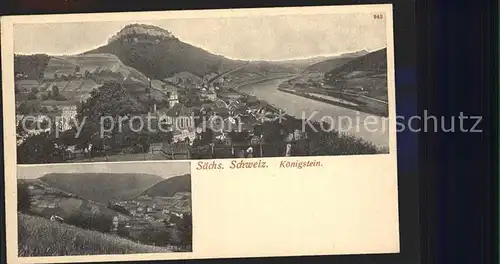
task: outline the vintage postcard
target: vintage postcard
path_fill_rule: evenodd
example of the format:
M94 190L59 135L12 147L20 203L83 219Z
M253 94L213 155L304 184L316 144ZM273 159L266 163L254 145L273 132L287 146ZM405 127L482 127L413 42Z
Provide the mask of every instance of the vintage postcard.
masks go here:
M308 7L19 16L2 17L1 34L6 207L7 215L8 261L14 263L105 261L349 254L399 253L399 245L393 25L391 4Z

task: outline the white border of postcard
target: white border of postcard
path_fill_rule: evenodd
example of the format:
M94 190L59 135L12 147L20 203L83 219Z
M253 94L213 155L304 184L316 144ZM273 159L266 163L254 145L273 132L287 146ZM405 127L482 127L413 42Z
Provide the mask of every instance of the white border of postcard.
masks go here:
M44 263L149 260L193 259L214 258L253 257L312 255L334 255L380 253L399 253L399 222L398 218L396 132L393 21L392 3L379 5L360 5L305 7L243 9L223 10L171 11L57 15L42 15L2 17L1 26L1 45L3 73L4 153L5 169L5 193L7 234L7 263ZM222 172L198 172L194 170L197 160L185 160L192 165L193 213L196 217L193 220L193 252L185 253L168 253L117 255L46 257L18 257L17 232L16 175L16 158L15 121L13 52L13 25L24 23L50 23L96 21L131 21L166 19L211 17L233 17L270 15L362 13L386 13L388 75L389 127L389 154L319 157L295 157L286 159L301 160L320 160L333 165L324 168L320 171L296 174L275 169L271 165L279 163L283 158L265 158L271 167L258 173L251 170L243 170L238 173L238 182L229 170ZM389 237L368 238L367 241L350 241L350 245L343 248L329 247L325 244L315 249L309 249L299 252L295 249L297 245L292 245L293 241L282 239L281 245L270 249L263 248L256 244L251 248L242 250L242 244L226 243L205 247L209 236L200 227L205 220L201 216L205 207L213 206L202 200L212 186L221 184L235 189L263 184L282 184L288 182L300 183L301 177L313 177L317 180L322 176L325 184L333 184L343 178L334 176L331 181L324 178L339 174L339 170L344 174L349 173L344 178L353 178L364 173L368 176L360 177L356 180L365 181L363 185L374 186L379 181L386 182L384 198L366 197L384 205L379 208L380 212L388 214L385 220L387 227L381 226L379 228L388 230ZM46 165L20 165L23 166L60 166L64 164L48 164ZM140 161L143 162L180 162L178 161ZM218 161L228 165L231 159ZM329 235L319 229L317 235ZM369 171L381 174L370 177ZM205 180L213 176L213 183ZM369 247L376 244L384 244L379 247ZM353 167L348 173L346 165ZM245 201L238 198L233 203ZM364 166L357 166L361 160ZM279 191L274 198L279 199ZM275 242L278 238L269 238ZM328 196L323 199L331 201ZM371 179L376 176L382 179ZM352 199L350 203L357 204ZM242 237L240 239L253 239Z

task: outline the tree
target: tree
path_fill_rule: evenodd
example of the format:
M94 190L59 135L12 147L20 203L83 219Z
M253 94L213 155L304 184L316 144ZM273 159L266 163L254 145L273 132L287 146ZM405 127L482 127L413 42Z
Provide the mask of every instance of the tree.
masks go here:
M124 237L126 238L130 236L130 232L129 231L125 226L123 223L120 223L118 227L118 228L117 232L119 236Z
M291 117L287 117L287 119L282 121L281 124L284 131L287 134L293 133L295 138L295 130L299 129L300 131L301 127L301 121L295 118Z
M281 126L277 121L273 122L271 122L267 121L262 124L262 134L265 142L269 142L278 143L283 141L283 130Z
M31 92L28 94L28 98L26 99L31 100L36 100L37 98L36 94L35 94Z
M129 211L124 207L120 205L116 204L113 204L110 200L108 203L108 208L112 209L120 213L127 215L131 215Z
M79 227L86 229L95 230L101 232L109 232L111 228L112 224L112 217L103 214L97 213L96 214L84 213L81 211L77 211L79 212L73 214L66 218L66 223Z
M141 114L146 112L144 108L136 102L131 100L123 85L115 82L106 82L97 90L93 90L89 99L83 103L77 112L77 119L81 124L84 120L84 126L79 138L79 148L84 148L99 139L101 126L101 117L107 117L102 125L106 129L110 128L113 122L117 128L119 117L130 116L137 114ZM111 132L111 136L116 135L117 131L116 130ZM131 131L127 132L123 133L135 133Z
M212 143L213 139L213 133L212 129L208 128L205 128L205 131L202 131L199 135L199 137L195 138L195 140L193 142L193 146L204 146L209 144Z
M48 93L44 93L46 92L40 94L40 98L42 101L47 100L48 100L50 96L50 92Z
M148 227L141 232L139 236L139 241L146 244L150 244L154 243L153 240L154 234L154 230L152 227Z
M17 106L16 111L16 113L22 114L24 115L29 114L29 107L28 107L26 102L22 102Z
M180 233L180 240L182 245L191 245L192 241L192 215L189 213L184 215L184 217L180 219L180 223L177 226L178 230Z
M155 141L164 142L168 143L168 144L172 143L173 139L172 131L171 133L170 131L166 132L158 131L154 136Z
M56 85L55 84L52 88L51 95L52 98L58 98L60 94L60 91L58 86Z
M248 140L249 135L248 131L244 131L238 132L239 131L232 130L232 131L228 133L228 137L230 138L232 142L244 142Z
M55 142L51 137L49 132L44 132L37 135L30 136L22 143L17 147L17 157L18 163L23 164L50 163L61 158L62 156L62 149L56 148Z
M35 94L36 95L39 91L40 90L36 87L32 87L34 88L31 88L31 93Z
M31 206L32 200L32 198L30 194L28 189L29 185L26 183L21 183L17 185L18 203L18 211L25 213L29 212Z
M77 129L74 127L71 128L71 129L61 132L58 139L58 143L66 147L78 144L78 141L76 136L77 134Z

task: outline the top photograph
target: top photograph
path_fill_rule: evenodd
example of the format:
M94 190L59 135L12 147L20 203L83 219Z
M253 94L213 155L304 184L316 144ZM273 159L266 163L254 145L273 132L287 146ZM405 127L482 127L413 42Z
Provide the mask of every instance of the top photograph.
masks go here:
M381 9L389 12L376 12L361 8L357 11L316 13L310 12L228 12L180 11L158 12L151 16L141 11L129 21L96 15L57 15L58 19L37 19L37 15L25 21L12 23L12 45L7 62L12 62L12 91L4 92L5 99L12 95L12 111L4 111L4 115L15 115L17 164L67 163L274 157L385 154L396 150L390 148L394 130L388 119L395 114L393 72L392 17L390 8Z

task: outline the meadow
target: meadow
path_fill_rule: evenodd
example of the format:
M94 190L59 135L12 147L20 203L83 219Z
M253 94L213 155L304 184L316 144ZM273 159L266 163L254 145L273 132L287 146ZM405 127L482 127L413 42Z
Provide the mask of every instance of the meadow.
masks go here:
M170 252L168 249L140 244L134 242L117 236L83 229L62 223L50 221L44 218L19 213L18 216L18 253L20 257L47 256L95 255L114 254L162 253Z

